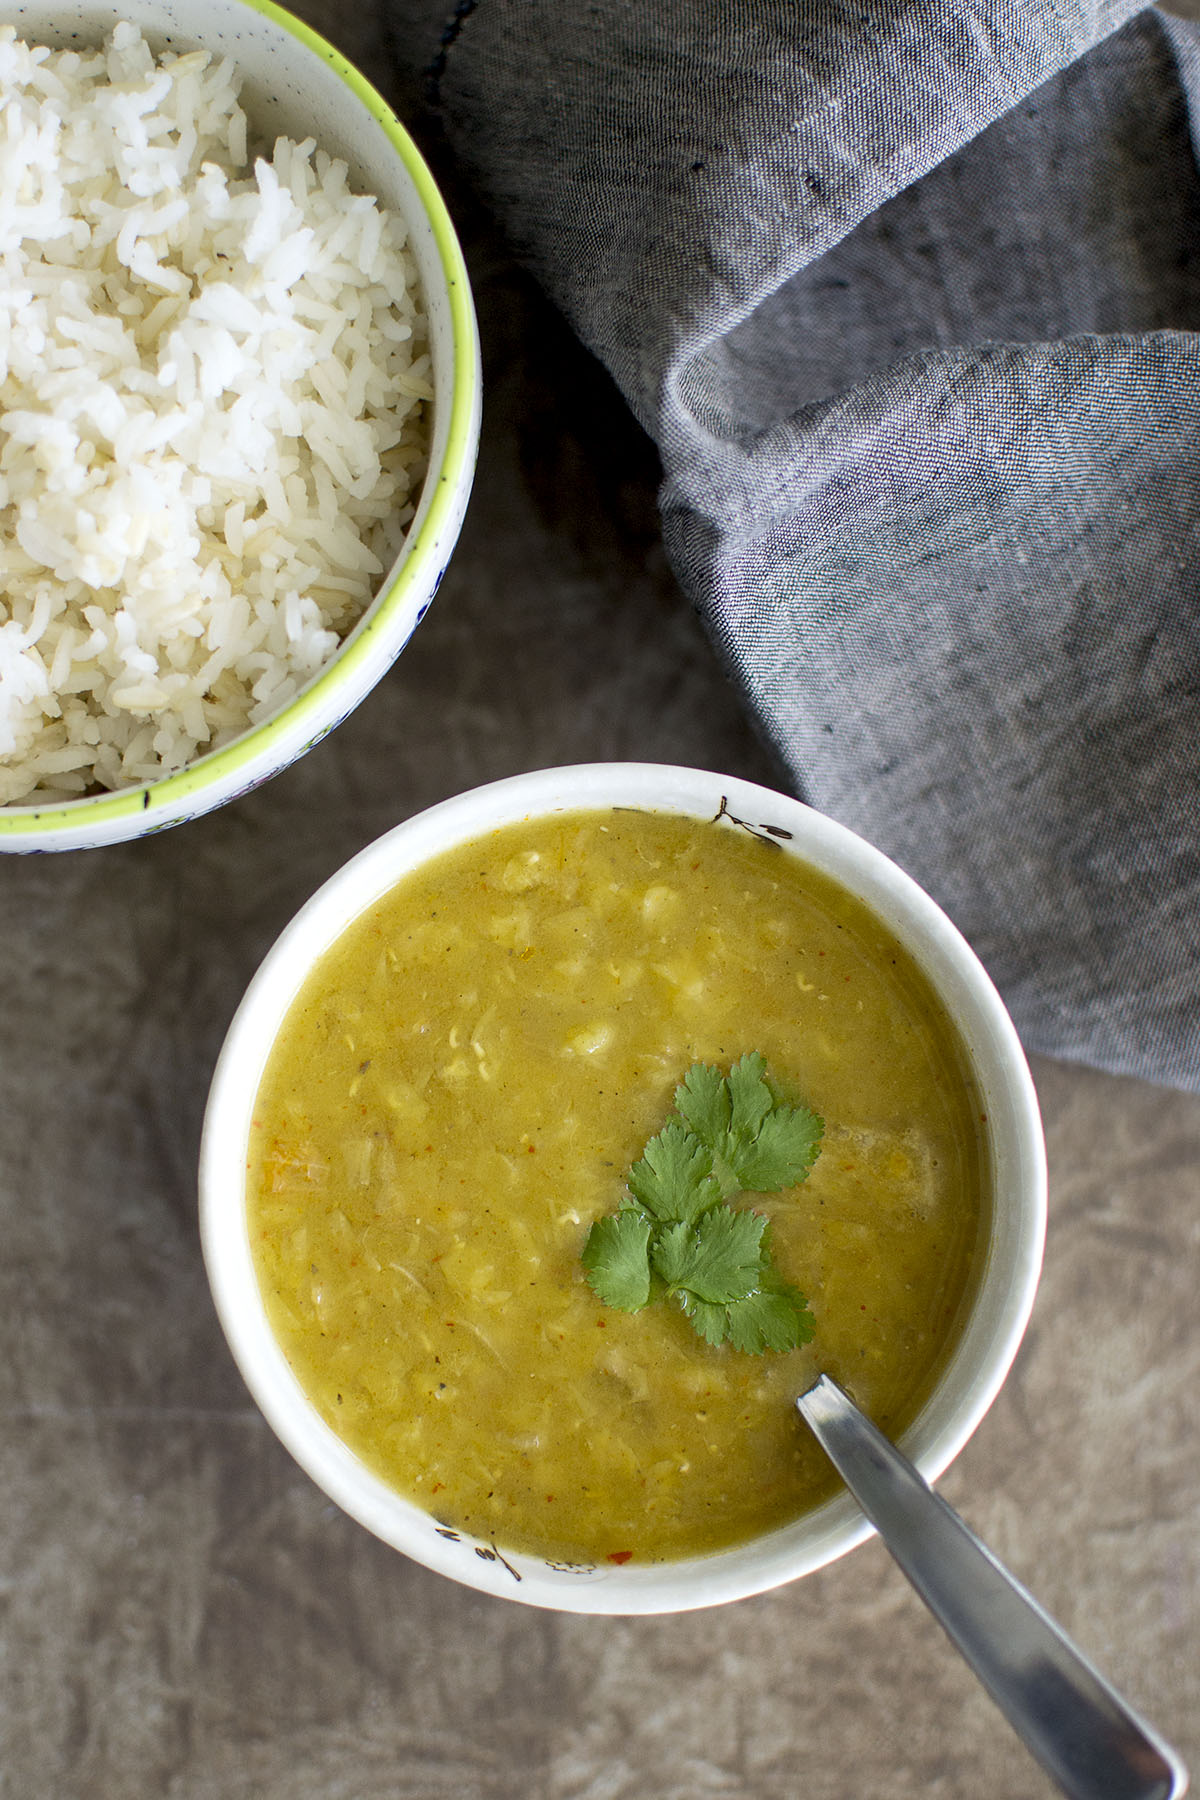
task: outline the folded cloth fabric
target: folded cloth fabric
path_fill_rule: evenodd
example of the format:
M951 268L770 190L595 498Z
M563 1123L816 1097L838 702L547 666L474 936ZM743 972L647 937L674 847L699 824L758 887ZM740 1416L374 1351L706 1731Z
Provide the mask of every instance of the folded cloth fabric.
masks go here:
M429 61L429 93L452 148L547 291L611 372L661 453L664 538L678 577L800 795L878 842L942 902L989 966L1031 1049L1200 1089L1200 191L1190 130L1200 96L1199 28L1131 5L1034 0L460 0ZM427 0L390 0L410 46L433 17Z

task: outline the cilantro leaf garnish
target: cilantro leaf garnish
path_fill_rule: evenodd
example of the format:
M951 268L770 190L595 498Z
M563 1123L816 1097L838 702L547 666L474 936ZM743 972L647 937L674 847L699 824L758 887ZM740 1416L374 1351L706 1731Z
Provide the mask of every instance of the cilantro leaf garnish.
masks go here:
M610 1306L627 1311L638 1311L649 1302L651 1283L650 1247L652 1234L650 1223L634 1209L623 1209L617 1213L603 1217L593 1225L582 1253L582 1258L589 1282L600 1299Z
M647 1212L660 1221L693 1221L723 1197L713 1174L712 1151L677 1121L671 1121L646 1146L643 1155L630 1171L627 1183L633 1196Z
M761 1245L766 1218L750 1210L737 1211L722 1203L715 1205L693 1225L674 1223L658 1234L651 1252L653 1266L669 1293L685 1291L698 1301L721 1305L743 1300L757 1291L761 1272Z
M785 1351L811 1341L814 1333L814 1319L803 1296L793 1287L781 1283L776 1287L767 1286L728 1308L728 1339L735 1349L755 1353L766 1350Z
M772 1192L803 1181L816 1158L823 1128L820 1118L807 1107L790 1108L776 1098L766 1080L766 1063L760 1052L743 1055L725 1078L711 1065L695 1064L675 1093L676 1107L690 1130L712 1153L716 1174L726 1196L737 1191Z
M728 1132L731 1118L731 1097L728 1079L715 1066L695 1062L675 1091L675 1106L693 1134L712 1149L718 1146Z
M736 1165L736 1172L745 1190L766 1193L796 1185L808 1175L819 1151L822 1134L822 1122L809 1108L778 1105L764 1120L753 1142L740 1153Z
M738 1193L773 1192L804 1180L819 1151L823 1122L808 1107L785 1104L768 1082L765 1060L757 1051L742 1057L726 1075L711 1065L696 1063L674 1093L677 1113L649 1143L631 1170L618 1212L595 1221L581 1255L589 1283L602 1302L634 1313L656 1298L674 1299L706 1342L752 1353L788 1350L811 1340L814 1320L803 1295L780 1277L772 1262L766 1217L748 1208L728 1204Z
M699 1334L714 1347L724 1342L728 1335L730 1307L725 1305L699 1301L682 1289L678 1297L683 1310Z

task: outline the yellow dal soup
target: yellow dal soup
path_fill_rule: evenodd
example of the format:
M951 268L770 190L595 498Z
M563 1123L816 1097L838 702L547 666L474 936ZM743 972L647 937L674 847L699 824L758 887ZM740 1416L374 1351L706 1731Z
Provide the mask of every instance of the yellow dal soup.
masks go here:
M930 1390L965 1313L987 1214L981 1116L961 1045L921 971L882 925L839 885L734 823L615 809L556 815L505 828L429 862L353 923L320 961L290 1011L262 1081L251 1134L248 1205L253 1251L269 1317L297 1378L327 1422L373 1470L455 1532L563 1562L652 1561L702 1554L750 1539L809 1510L837 1486L791 1403L822 1369L844 1384L887 1432L905 1430ZM826 1122L821 1154L803 1185L749 1201L769 1215L776 1267L810 1299L816 1338L801 1350L753 1355L704 1342L671 1301L626 1314L600 1303L579 1260L591 1223L618 1206L630 1166L670 1114L675 1087L696 1060L727 1067L748 1050L760 1051L787 1100L807 1102Z

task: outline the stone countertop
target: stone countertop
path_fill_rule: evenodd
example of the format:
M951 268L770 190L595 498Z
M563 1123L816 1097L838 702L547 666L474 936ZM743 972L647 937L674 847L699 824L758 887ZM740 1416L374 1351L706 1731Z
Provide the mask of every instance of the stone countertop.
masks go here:
M194 1171L207 1080L226 1025L256 962L295 909L345 858L404 816L469 785L537 765L609 758L676 760L776 780L664 563L654 510L655 458L602 373L577 347L464 200L459 204L485 348L486 418L478 481L462 542L433 610L388 678L352 718L289 773L209 819L134 845L57 857L0 859L4 1052L0 1062L0 1389L0 1578L5 1624L0 1680L0 1794L26 1800L795 1800L1035 1800L1052 1792L875 1542L789 1590L684 1618L610 1620L551 1615L478 1596L403 1560L338 1513L295 1467L251 1406L216 1325L199 1256ZM940 1488L1127 1695L1199 1766L1200 1100L1043 1061L1034 1066L1050 1139L1051 1197L1046 1272L1029 1333L1003 1395ZM297 8L388 89L387 39L376 4L345 18L326 0Z

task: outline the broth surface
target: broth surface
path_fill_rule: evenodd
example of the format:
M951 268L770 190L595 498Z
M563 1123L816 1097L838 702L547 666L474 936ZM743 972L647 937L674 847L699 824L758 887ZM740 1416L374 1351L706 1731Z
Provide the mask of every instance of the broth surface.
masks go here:
M298 1379L330 1426L382 1477L451 1528L497 1546L573 1562L662 1560L714 1551L797 1517L836 1489L836 1478L792 1408L795 1396L826 1370L892 1435L905 1430L923 1402L963 1319L987 1208L980 1108L957 1037L912 959L856 899L796 858L733 824L624 810L562 814L498 830L408 875L325 953L290 1011L259 1088L249 1154L248 1214L258 1274L272 1324ZM603 1306L588 1286L578 1257L592 1220L616 1209L629 1168L670 1114L675 1086L697 1059L727 1067L747 1050L761 1050L784 1097L809 1103L826 1121L822 1152L805 1184L752 1202L771 1217L775 1264L810 1300L815 1342L794 1352L753 1356L705 1344L674 1305L655 1304L632 1316Z

